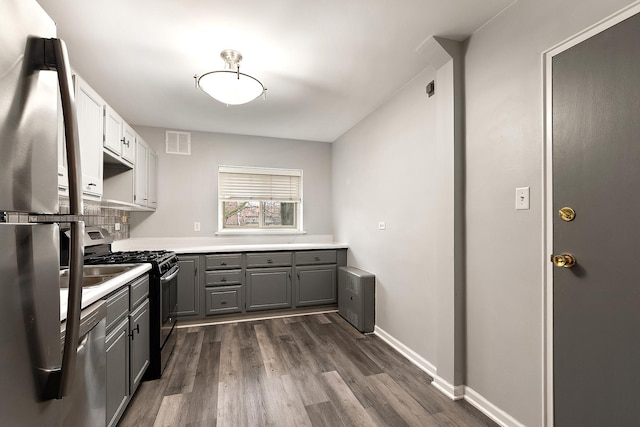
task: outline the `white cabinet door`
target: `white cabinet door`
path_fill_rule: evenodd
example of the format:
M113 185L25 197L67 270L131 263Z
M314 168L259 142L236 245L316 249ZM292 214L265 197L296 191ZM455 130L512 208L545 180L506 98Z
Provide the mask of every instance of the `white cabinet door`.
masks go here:
M100 197L102 195L103 177L103 114L104 102L96 92L87 85L82 79L75 75L74 80L76 95L76 102L82 173L82 188L84 194Z
M140 137L136 137L136 142L135 178L134 203L140 206L147 206L148 202L148 155L149 149L146 143Z
M136 135L134 130L125 122L123 122L123 132L122 153L122 158L130 163L134 164L136 159Z
M148 202L147 206L154 209L157 208L157 173L158 157L156 153L153 149L149 148L148 155Z
M105 105L104 110L104 147L115 155L120 157L122 153L123 138L122 134L123 128L123 120L109 105Z

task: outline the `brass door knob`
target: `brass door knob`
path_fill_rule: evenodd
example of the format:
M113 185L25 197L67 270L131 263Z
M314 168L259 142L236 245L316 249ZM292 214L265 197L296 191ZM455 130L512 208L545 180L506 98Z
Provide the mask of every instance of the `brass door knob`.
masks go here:
M564 254L553 256L552 261L556 267L572 268L576 263L577 262L575 257L574 256L570 254L564 253Z

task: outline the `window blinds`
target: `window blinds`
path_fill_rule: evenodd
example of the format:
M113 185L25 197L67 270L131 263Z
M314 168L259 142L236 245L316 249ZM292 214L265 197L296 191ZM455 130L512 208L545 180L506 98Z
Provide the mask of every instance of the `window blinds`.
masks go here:
M302 170L296 170L220 166L218 176L219 184L218 188L219 192L218 196L220 201L243 201L252 200L294 202L300 202L302 197Z

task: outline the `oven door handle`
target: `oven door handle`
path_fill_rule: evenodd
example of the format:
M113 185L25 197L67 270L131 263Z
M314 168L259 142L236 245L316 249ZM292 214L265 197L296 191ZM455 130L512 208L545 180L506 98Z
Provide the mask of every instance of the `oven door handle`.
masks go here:
M176 277L179 272L179 265L175 265L167 274L162 276L159 280L163 283L170 281L174 278Z

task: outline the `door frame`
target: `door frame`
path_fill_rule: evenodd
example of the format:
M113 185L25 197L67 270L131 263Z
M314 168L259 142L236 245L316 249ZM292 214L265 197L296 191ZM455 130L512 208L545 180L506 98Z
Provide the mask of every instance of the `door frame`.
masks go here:
M544 375L543 382L543 413L544 426L554 427L553 359L553 266L550 261L553 251L553 219L554 215L553 206L552 129L552 61L553 57L633 16L640 13L640 0L639 0L558 44L542 54L543 78L543 118L544 134L542 164L543 213L543 252L542 256L543 264L544 331L543 346Z

